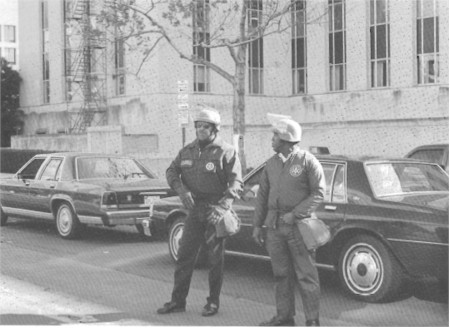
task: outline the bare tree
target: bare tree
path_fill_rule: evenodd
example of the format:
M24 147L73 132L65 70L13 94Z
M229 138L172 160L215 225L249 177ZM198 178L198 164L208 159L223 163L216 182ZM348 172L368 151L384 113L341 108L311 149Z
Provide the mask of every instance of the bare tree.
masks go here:
M122 37L128 40L134 39L134 44L143 51L143 58L140 68L155 49L158 43L164 39L182 58L196 64L203 65L221 76L231 84L233 91L233 137L238 140L239 155L245 172L246 164L244 149L245 124L245 83L246 79L248 46L253 42L270 35L290 32L291 24L291 11L296 10L301 0L124 0L107 0L112 1L109 5L109 10L103 12L99 19L120 30ZM196 53L191 50L197 46L203 49L221 48L226 50L234 64L234 72L230 72L205 56L203 51ZM323 10L319 14L309 15L308 23L311 23L311 19L318 20L325 14ZM185 47L187 39L191 41L190 47ZM193 33L197 29L201 34Z

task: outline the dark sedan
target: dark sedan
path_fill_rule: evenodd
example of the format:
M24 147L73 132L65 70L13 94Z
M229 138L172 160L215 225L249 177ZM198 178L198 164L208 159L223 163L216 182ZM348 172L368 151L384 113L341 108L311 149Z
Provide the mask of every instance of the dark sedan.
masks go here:
M390 300L397 294L407 277L412 278L436 277L445 281L448 279L448 238L449 222L448 177L439 165L406 159L354 158L326 155L317 155L325 171L327 187L325 199L318 209L316 214L331 228L332 236L331 241L316 251L316 263L319 268L337 271L344 290L356 298L369 302L378 302ZM243 198L235 202L233 207L243 222L241 231L227 240L227 253L255 257L268 258L265 248L257 246L251 239L254 206L263 165L246 175ZM169 248L172 258L177 259L178 245L182 234L186 213L176 196L156 201L154 207L153 226L169 230Z
M25 218L38 218L54 220L59 234L64 238L70 239L78 236L83 225L90 224L107 226L126 225L135 225L141 234L149 233L149 221L152 204L155 199L173 194L165 181L156 178L155 174L151 172L136 160L125 156L85 153L53 153L36 155L30 160L12 177L0 180L1 205L1 226L5 225L9 216L13 216Z

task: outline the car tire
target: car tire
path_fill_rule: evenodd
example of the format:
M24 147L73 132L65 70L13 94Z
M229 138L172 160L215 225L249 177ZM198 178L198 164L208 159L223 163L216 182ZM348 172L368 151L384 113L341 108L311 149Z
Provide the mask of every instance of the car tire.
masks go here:
M8 216L4 213L2 209L0 207L0 226L5 226L7 224Z
M181 238L183 233L185 222L185 217L180 217L175 220L171 226L169 232L169 252L172 259L176 262L178 258L178 252Z
M169 252L172 259L176 262L178 258L178 254L180 242L183 233L186 217L178 217L173 223L170 228L169 233ZM201 268L206 267L208 263L208 254L206 246L202 246L199 250L199 252L197 256L195 268Z
M67 239L74 239L79 236L79 233L81 229L81 225L75 213L70 204L64 202L60 204L56 213L56 227L59 234L62 238Z
M389 301L399 293L403 279L403 272L398 262L383 243L374 237L367 235L361 235L353 238L345 244L341 252L338 264L339 276L341 284L345 291L353 297L359 300L372 303L383 302Z

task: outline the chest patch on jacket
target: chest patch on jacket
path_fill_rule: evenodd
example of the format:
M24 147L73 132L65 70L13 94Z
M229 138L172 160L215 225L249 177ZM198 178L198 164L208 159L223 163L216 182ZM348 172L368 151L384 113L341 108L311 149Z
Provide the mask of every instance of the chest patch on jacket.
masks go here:
M292 177L296 177L300 176L303 170L302 166L298 164L294 164L296 165L292 165L289 170L289 173Z
M206 167L206 170L209 171L213 171L215 167L214 163L210 162L208 162L205 167Z
M180 164L181 167L192 167L193 165L193 160L187 159L183 160L182 160Z

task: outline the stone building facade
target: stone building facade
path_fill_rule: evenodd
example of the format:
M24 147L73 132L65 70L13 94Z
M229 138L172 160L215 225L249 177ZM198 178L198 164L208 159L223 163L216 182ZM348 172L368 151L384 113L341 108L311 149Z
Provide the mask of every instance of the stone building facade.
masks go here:
M248 167L254 167L271 155L269 123L266 116L267 112L288 115L300 122L303 128L302 147L326 146L336 154L403 156L413 147L423 144L448 142L448 116L449 112L448 65L449 4L447 0L425 0L421 1L399 0L305 0L300 6L319 6L326 13L322 18L306 24L301 40L302 64L293 63L293 37L291 32L265 37L262 48L264 62L259 89L250 91L254 86L247 82L245 151ZM85 150L102 150L127 153L147 162L158 161L156 171L163 172L168 161L176 155L184 140L189 141L195 137L192 123L187 124L184 138L178 117L179 109L180 82L187 81L187 100L191 113L199 103L213 106L219 110L223 118L222 135L232 143L232 89L229 83L213 71L209 71L207 91L200 87L191 62L184 60L167 44L161 42L136 75L143 54L124 48L121 67L117 67L117 52L112 48L107 50L106 77L107 108L103 125L107 135L112 130L120 134L101 147L93 147L97 139L91 139L92 145ZM64 0L19 1L19 39L28 41L20 43L21 76L23 80L21 91L21 105L26 114L25 135L13 137L13 147L45 148L49 139L66 138L70 125L70 111L81 105L75 101L68 101L65 79L64 32ZM210 50L211 60L233 73L234 67L227 52L218 48ZM49 64L47 82L43 84L43 43ZM43 3L48 17L48 25L43 35L42 18ZM186 42L183 47L192 50L192 43ZM100 125L94 129L96 135L103 129ZM57 146L64 151L64 140ZM298 79L298 74L303 74L304 79Z

